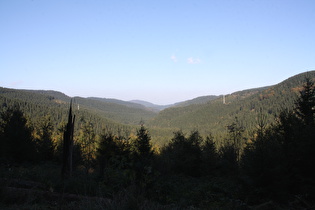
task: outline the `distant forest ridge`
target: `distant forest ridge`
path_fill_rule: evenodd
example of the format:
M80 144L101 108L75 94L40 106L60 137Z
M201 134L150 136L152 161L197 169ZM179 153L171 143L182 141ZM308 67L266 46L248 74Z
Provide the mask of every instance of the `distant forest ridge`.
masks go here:
M175 106L162 111L148 123L153 127L174 128L187 131L196 129L202 132L216 132L221 133L225 131L228 124L236 117L240 120L245 127L251 128L255 126L257 114L261 109L266 115L268 121L272 121L278 112L284 109L289 109L294 105L296 98L304 83L307 76L313 80L315 79L315 71L310 71L308 72L302 73L289 78L278 84L270 86L238 91L224 96L224 101L222 96L217 97L205 103L188 104L187 106Z
M210 132L216 135L223 135L226 131L226 127L237 117L244 127L248 128L249 132L256 124L257 113L261 110L265 113L269 122L273 121L274 117L283 109L290 109L294 104L297 96L302 87L306 77L315 80L315 71L309 71L291 77L275 85L239 91L226 95L216 96L212 95L200 97L166 106L162 106L139 100L127 101L112 99L92 97L85 98L81 97L70 97L61 92L49 90L24 90L4 88L0 88L0 99L1 109L18 104L24 113L32 119L39 119L45 116L50 115L56 126L65 121L70 100L72 99L77 116L94 122L95 129L99 132L103 129L108 127L135 130L140 123L144 123L151 132L153 142L162 145L172 136L174 131L181 130L186 133L192 130L199 130L202 135L206 135Z
M185 101L177 102L173 104L163 105L158 105L147 101L135 99L135 100L126 101L118 99L110 98L92 97L94 96L86 97L86 99L98 100L105 102L123 105L136 108L141 108L145 107L160 111L167 108L175 106L185 106L193 104L203 104L215 99L222 98L223 95L208 95L206 96L200 96L192 99L188 99ZM314 74L314 70L298 74L287 79L275 85L266 86L237 91L226 95L244 94L249 93L253 93L270 88L274 86L280 85L287 82L291 83L291 85L295 82L308 76L313 78ZM59 91L49 90L40 90L20 89L16 89L10 88L0 87L2 89L0 93L3 93L3 89L10 90L21 91L37 93L54 97L65 101L70 99L71 97ZM76 96L72 98L82 98L84 97Z

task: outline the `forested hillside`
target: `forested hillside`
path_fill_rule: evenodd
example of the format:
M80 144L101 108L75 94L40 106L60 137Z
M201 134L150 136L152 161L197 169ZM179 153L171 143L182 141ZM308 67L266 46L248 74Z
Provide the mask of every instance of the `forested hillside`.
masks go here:
M276 114L278 114L280 110L293 107L299 91L302 87L304 81L307 76L315 80L315 71L311 71L309 72L300 74L292 77L278 84L272 86L239 91L225 96L225 104L223 104L223 97L212 100L204 104L194 104L186 106L174 107L169 108L162 111L148 123L149 127L155 128L172 128L174 131L180 129L186 132L196 129L204 135L210 132L220 135L226 133L227 127L237 116L239 122L250 132L257 125L257 115L261 110L266 116L267 123L273 121Z
M117 100L93 98L74 97L72 98L75 105L77 114L88 119L92 118L99 124L109 126L112 124L117 124L130 125L139 124L141 120L148 120L155 116L155 113L138 104L130 103ZM4 88L0 88L0 95L2 107L10 106L16 104L18 104L25 114L32 118L39 118L49 114L54 120L54 122L59 122L63 121L64 113L70 102L71 98L62 93L55 91L29 90L19 90Z
M140 100L132 100L131 102L139 104L144 106L150 109L151 110L158 112L171 107L181 107L190 105L195 104L204 104L212 100L219 98L221 96L210 95L208 96L202 96L188 100L167 105L158 105L148 102Z
M196 129L188 132L174 129L171 137L164 136L164 145L159 148L155 147L152 136L164 135L162 131L172 131L172 127L156 128L148 128L142 123L131 132L130 127L109 120L98 114L106 108L99 107L99 100L90 101L88 106L86 99L75 98L70 104L61 100L65 95L56 92L28 91L1 88L0 139L0 209L240 209L313 209L315 205L314 159L315 143L315 95L314 72L293 77L275 86L237 92L226 97L231 100L224 104L220 101L213 101L203 105L193 105L165 110L165 113L179 111L174 116L183 114L194 118L193 113L200 113L199 118L211 107L215 110L227 111L231 119L226 126L226 133L222 136L215 136L210 133L203 135ZM248 114L254 112L256 126L250 131L241 120L239 113ZM233 103L241 107L237 116L233 111ZM278 117L268 120L268 116L276 113ZM86 108L77 110L79 104ZM269 106L267 113L262 111ZM191 114L184 109L190 108ZM282 107L276 101L283 102Z
M204 104L211 101L216 99L220 97L220 96L211 95L209 96L202 96L189 100L181 102L175 103L174 106L180 107L196 104Z
M78 117L93 122L98 134L104 127L124 127L132 130L134 125L138 125L142 121L151 131L153 142L161 146L165 144L171 137L174 131L181 130L186 133L192 130L198 130L204 137L210 133L216 136L224 136L227 131L227 126L237 117L242 126L246 128L248 134L254 129L257 123L257 116L259 112L263 112L266 116L267 122L273 121L275 115L284 108L289 108L293 106L298 92L301 88L305 77L315 78L315 71L309 71L292 77L276 85L271 86L240 91L231 94L225 95L225 104L223 104L223 96L203 96L190 100L174 104L174 106L165 109L159 112L162 107L157 108L152 104L145 103L140 101L128 102L115 99L98 98L92 97L88 98L74 97L73 100L75 106L75 111ZM31 90L19 90L4 88L0 88L0 101L2 108L18 104L24 113L35 121L37 121L44 116L49 116L56 127L61 126L65 119L67 108L71 98L63 93L55 91Z

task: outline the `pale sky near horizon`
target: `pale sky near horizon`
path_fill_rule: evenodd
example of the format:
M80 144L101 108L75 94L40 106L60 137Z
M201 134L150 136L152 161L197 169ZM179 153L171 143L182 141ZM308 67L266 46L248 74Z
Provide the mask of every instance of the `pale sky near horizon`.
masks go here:
M199 96L227 94L244 89L273 85L297 74L315 69L315 0L154 0L123 0L119 1L93 0L89 1L83 0L0 0L0 86L19 89L39 89L60 91L70 96L114 98L124 100L140 99L159 104L169 104L194 98Z

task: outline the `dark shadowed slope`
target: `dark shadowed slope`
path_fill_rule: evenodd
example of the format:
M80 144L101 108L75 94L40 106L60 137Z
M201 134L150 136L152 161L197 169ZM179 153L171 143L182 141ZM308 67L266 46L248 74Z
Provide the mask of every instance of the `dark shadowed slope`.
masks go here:
M155 116L156 113L146 109L145 107L135 104L133 106L127 105L132 103L126 102L126 105L124 105L118 100L104 101L96 99L75 97L73 99L75 106L79 107L81 111L86 111L98 116L104 118L114 121L118 123L127 124L138 124L142 120L148 120ZM8 100L15 101L19 104L21 103L28 104L26 103L32 104L36 107L37 106L46 106L48 110L52 107L59 108L65 108L72 98L60 92L55 91L33 90L20 90L4 88L0 88L0 95L4 101Z

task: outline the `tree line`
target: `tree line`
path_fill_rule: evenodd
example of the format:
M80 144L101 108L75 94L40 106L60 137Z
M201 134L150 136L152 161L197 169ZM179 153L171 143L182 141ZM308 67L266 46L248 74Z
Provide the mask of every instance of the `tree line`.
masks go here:
M315 185L314 176L315 156L313 155L315 148L315 89L313 80L306 78L305 82L293 109L283 109L271 124L267 123L267 117L261 109L257 114L256 127L249 137L245 134L246 128L237 117L227 127L226 136L221 139L215 139L211 133L204 138L196 129L187 134L180 130L175 132L171 140L161 148L157 148L152 145L149 131L143 123L134 134L129 130L106 128L98 135L95 131L95 125L89 120L83 118L79 119L79 130L74 136L73 155L74 170L80 170L88 176L96 175L97 183L101 182L108 186L113 192L134 185L139 191L144 192L146 198L164 204L170 204L175 203L180 206L193 206L204 208L208 206L217 207L224 204L228 208L232 207L243 208L271 201L286 207L295 207L312 208L315 204ZM9 164L20 164L27 161L35 164L39 162L52 161L62 164L63 142L65 125L55 130L49 117L44 119L34 127L25 117L18 107L11 107L1 113L0 134L0 157L4 167Z

